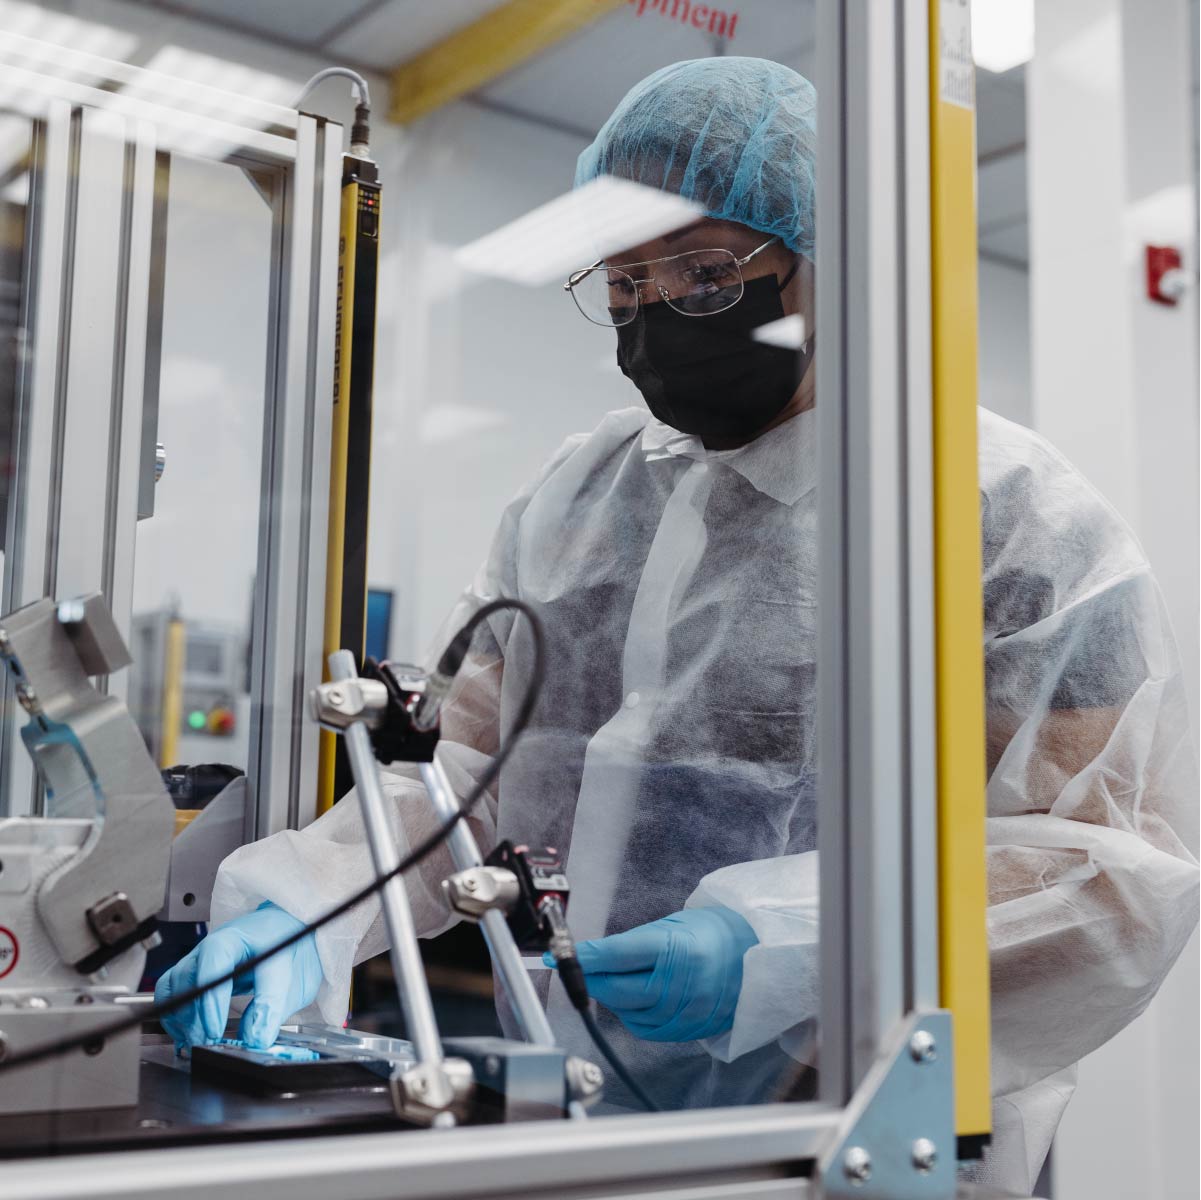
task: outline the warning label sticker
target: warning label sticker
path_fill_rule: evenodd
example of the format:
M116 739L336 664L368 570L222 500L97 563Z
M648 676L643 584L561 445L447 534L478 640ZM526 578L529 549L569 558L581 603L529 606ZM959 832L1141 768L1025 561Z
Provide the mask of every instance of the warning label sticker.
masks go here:
M19 956L19 947L16 937L8 928L0 926L0 979L2 979L16 967Z
M971 50L970 0L940 0L939 50L940 100L968 109L974 109L974 66Z

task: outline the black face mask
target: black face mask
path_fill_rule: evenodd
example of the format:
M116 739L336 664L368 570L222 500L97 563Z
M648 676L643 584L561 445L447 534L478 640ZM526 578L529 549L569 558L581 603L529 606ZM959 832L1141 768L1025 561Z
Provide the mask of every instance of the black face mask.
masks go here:
M746 282L742 299L733 307L706 317L689 317L675 311L664 301L641 306L635 321L618 328L618 362L624 374L636 385L655 418L679 430L708 440L745 441L769 424L792 399L813 355L812 336L801 352L755 341L752 331L784 316L779 280L772 274Z

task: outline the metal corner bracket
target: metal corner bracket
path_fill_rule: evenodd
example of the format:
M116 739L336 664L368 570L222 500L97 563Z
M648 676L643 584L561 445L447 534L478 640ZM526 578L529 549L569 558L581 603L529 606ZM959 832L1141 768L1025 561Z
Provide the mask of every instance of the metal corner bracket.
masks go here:
M820 1200L952 1200L956 1193L956 1158L951 1015L941 1010L910 1014L866 1076L845 1112L840 1132L819 1162L817 1175Z

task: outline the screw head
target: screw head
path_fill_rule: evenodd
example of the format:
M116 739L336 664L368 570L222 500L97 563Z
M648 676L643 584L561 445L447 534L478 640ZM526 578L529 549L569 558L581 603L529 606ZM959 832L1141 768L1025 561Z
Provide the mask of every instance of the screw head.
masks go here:
M590 1062L586 1062L583 1068L582 1073L584 1080L591 1085L598 1085L604 1082L603 1074L599 1066Z
M853 1183L858 1184L867 1182L871 1178L872 1170L872 1163L870 1155L865 1148L858 1146L852 1146L845 1152L843 1162L844 1175Z
M426 1091L427 1087L426 1081L423 1077L419 1076L411 1080L411 1090L415 1093L420 1095Z
M919 1138L913 1143L911 1156L913 1165L920 1173L927 1174L933 1170L937 1163L937 1148L931 1140L926 1138Z
M86 607L81 599L76 598L60 602L57 608L57 617L60 623L66 626L82 623L86 615Z
M918 1029L911 1037L909 1044L909 1052L914 1061L920 1063L933 1062L937 1057L937 1046L933 1036L928 1030Z
M337 688L330 688L327 694L327 699L329 703L336 706L343 704L345 700L345 696L342 690Z
M478 884L476 879L472 877L468 877L463 880L463 886L466 891L470 892L474 892L478 889Z

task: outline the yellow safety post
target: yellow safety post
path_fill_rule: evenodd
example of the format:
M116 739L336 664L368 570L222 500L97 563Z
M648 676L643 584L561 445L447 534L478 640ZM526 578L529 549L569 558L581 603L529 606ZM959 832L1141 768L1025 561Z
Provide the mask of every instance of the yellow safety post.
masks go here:
M974 72L970 47L970 8L966 0L930 0L933 428L940 950L942 1004L953 1013L954 1029L956 1122L961 1141L986 1138L991 1128L989 974L986 921L987 891L985 852L986 787L982 575L977 438L977 246L976 241Z
M179 616L172 616L167 622L164 641L162 699L161 708L161 726L159 744L159 767L165 768L177 765L179 732L183 716L183 677L186 643L186 624Z
M395 122L408 123L481 87L624 4L627 0L510 0L395 68L391 80L392 105L389 116Z

